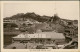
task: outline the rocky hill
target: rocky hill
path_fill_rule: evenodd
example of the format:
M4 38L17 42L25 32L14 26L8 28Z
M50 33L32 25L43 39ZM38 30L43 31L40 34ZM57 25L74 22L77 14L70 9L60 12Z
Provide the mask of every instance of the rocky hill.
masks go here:
M61 20L64 21L72 21L74 20L63 19L58 16L55 14L53 15L55 16L50 17L52 16L45 16L47 15L41 16L40 15L33 13L35 12L29 13L30 12L23 14L25 13L19 13L10 17L3 18L5 19L3 20L8 19L14 20L18 20L22 19L23 21L27 19L31 19L41 22L47 22L45 21L50 22L54 22L54 23L58 21L60 22Z
M21 20L32 19L40 22L44 22L48 20L49 18L49 16L41 16L37 14L36 15L33 11L33 13L25 13L27 14L21 13L17 14L10 17L3 18L6 19L12 19L16 20L23 19Z
M38 22L41 22L42 24L37 24L34 26L37 27L38 29L44 29L43 27L45 27L45 29L48 29L48 30L51 29L52 30L53 29L54 30L58 31L58 32L63 32L66 25L67 26L68 21L75 22L76 24L78 24L78 20L68 20L68 19L63 19L59 17L58 15L55 14L54 16L51 17L51 16L46 16L44 15L44 16L40 16L40 15L36 14L34 12L33 13L26 13L25 15L24 13L19 13L19 14L14 15L10 17L6 17L6 18L4 18L4 21L5 19L10 19L10 20L21 20L21 21L24 21L28 19L32 21L38 21ZM45 25L45 23L47 24ZM47 25L47 26L46 26ZM51 29L52 28L52 29Z

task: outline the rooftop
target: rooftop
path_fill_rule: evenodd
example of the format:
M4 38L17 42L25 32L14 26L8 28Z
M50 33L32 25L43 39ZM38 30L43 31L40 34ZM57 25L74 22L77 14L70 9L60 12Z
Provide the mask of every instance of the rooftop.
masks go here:
M18 36L12 38L46 38L59 39L65 39L64 35L62 33L50 32L38 32L40 33L28 34L23 34L23 33L18 35Z

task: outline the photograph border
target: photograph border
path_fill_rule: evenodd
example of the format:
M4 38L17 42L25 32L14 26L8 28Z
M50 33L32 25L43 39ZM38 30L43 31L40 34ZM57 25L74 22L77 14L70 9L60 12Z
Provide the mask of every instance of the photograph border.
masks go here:
M22 49L22 50L21 49L15 49L14 51L13 49L3 49L3 38L2 37L3 37L3 18L2 17L3 17L3 5L4 3L11 3L12 2L12 3L14 2L17 3L17 2L32 2L32 0L31 1L4 1L4 0L3 1L0 1L0 7L2 8L0 10L1 12L0 12L1 14L0 15L1 19L0 19L0 26L2 27L0 28L1 30L0 31L1 31L1 35L0 36L1 40L0 40L1 52L23 52L26 51L26 52L60 52L61 51L61 52L80 52L80 42L79 39L80 39L80 35L79 35L80 33L79 32L80 31L80 27L79 26L80 26L80 15L79 15L79 19L78 19L78 49L45 49L44 51L43 49ZM79 14L80 14L80 6L79 6ZM79 1L79 5L80 5L80 1ZM40 0L38 2L42 0ZM53 1L53 0L50 0ZM34 0L36 2L36 1ZM47 1L49 1L47 0ZM55 0L54 0L55 1ZM72 0L73 1L73 0Z

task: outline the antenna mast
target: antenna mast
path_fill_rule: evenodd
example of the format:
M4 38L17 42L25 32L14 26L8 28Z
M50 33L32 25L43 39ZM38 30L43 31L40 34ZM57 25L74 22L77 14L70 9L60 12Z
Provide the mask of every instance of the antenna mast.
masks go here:
M56 0L55 1L55 5L54 10L54 14L57 14L56 7Z

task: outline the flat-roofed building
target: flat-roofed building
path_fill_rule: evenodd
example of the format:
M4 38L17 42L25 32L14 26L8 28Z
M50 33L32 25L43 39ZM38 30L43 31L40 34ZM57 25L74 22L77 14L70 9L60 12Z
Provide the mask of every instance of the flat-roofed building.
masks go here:
M41 42L39 41L44 42L49 41L47 40L58 42L56 43L61 43L65 41L65 38L63 34L62 33L50 32L39 32L41 33L28 34L21 34L15 37L13 37L13 40L20 40L18 41L22 40L20 41L25 40L31 40Z

